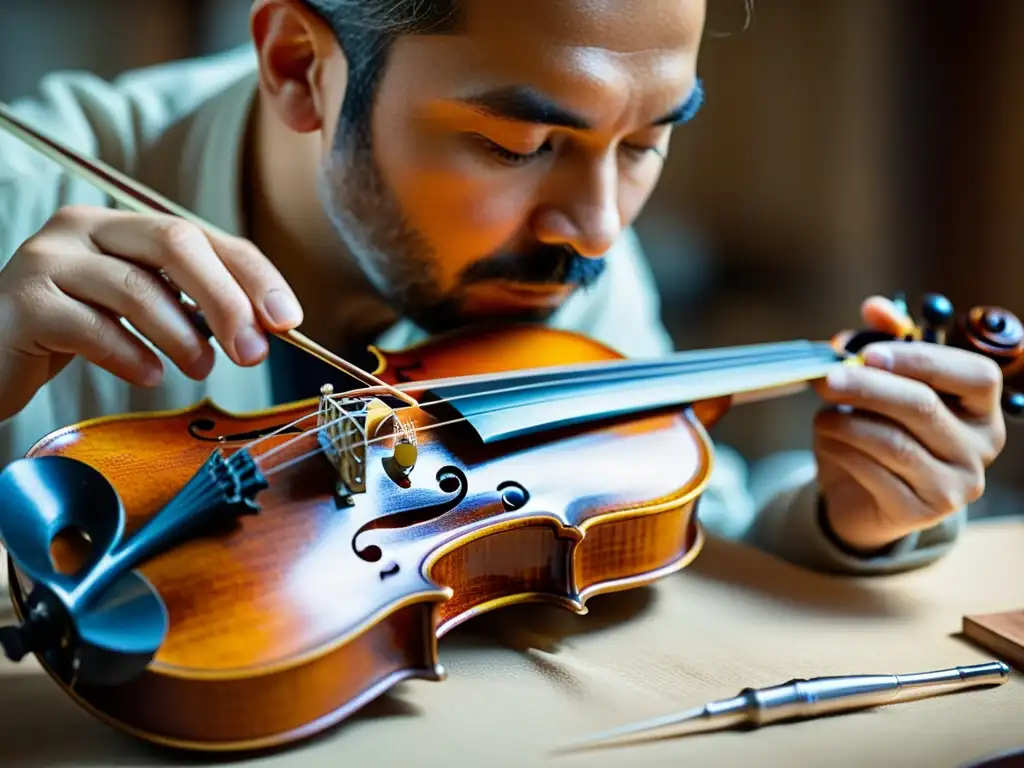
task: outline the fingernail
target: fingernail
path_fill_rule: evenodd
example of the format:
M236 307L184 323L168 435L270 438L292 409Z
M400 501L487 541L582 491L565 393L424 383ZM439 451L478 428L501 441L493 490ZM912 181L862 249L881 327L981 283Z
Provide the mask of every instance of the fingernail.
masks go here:
M274 289L267 294L264 301L264 309L273 323L283 325L297 325L301 319L302 315L301 308L295 299L282 289Z
M882 347L880 348L870 347L864 351L864 361L870 366L887 370L891 370L893 363L893 356L889 349Z
M235 340L235 349L237 357L244 363L256 363L261 359L268 349L268 345L264 336L251 327L246 327L240 331Z
M160 384L163 378L163 372L162 367L158 366L154 367L146 367L141 373L142 385L148 387L154 387Z

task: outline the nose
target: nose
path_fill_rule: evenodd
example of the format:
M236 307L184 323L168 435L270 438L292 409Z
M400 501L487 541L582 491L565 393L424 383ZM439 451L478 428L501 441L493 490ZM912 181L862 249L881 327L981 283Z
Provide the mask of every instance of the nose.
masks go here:
M582 256L598 258L604 255L620 236L623 228L619 202L619 183L617 163L612 159L603 158L599 161L581 162L576 173L566 173L564 178L558 180L558 189L547 202L536 210L533 223L534 236L545 244L570 246Z

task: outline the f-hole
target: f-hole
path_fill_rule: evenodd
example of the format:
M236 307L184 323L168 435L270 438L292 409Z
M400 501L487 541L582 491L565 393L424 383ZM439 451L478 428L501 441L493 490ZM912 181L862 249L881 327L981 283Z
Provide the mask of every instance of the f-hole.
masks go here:
M411 527L431 522L453 510L465 499L468 493L468 479L462 470L454 466L445 466L436 473L436 482L441 494L441 498L435 497L434 503L393 513L371 521L362 526L352 539L353 548L358 557L368 562L379 562L383 556L382 550L376 544L360 545L360 537L372 530L391 530Z
M63 575L72 576L76 574L87 565L91 558L93 550L91 537L86 531L74 525L68 525L57 533L51 541L49 549L51 562L55 570Z

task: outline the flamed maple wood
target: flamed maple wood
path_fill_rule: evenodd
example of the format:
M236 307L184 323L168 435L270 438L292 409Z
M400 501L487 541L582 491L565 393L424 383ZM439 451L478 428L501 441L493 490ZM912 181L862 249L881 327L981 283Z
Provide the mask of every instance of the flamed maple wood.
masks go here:
M704 541L694 511L713 464L704 428L726 412L729 398L720 398L683 413L660 413L493 445L483 445L463 423L419 432L419 458L408 489L399 489L380 467L388 442L369 445L366 493L347 508L334 501L335 472L321 454L270 477L270 487L259 496L261 514L241 519L235 530L194 540L156 557L140 568L164 601L170 615L170 634L142 676L119 686L69 685L48 669L68 694L99 718L144 739L167 745L209 750L256 749L306 737L336 723L405 678L443 679L437 640L456 625L483 612L521 601L551 601L581 613L592 594L641 585L688 565ZM104 418L55 432L33 447L30 456L69 455L101 470L124 501L127 538L167 502L206 459L218 436L232 438L220 444L228 450L317 409L316 399L252 416L231 415L206 402L180 412ZM575 335L527 328L455 347L443 339L383 361L377 374L390 383L399 364L408 380L511 369L527 348L535 365L613 359L612 351ZM269 468L315 449L315 437L286 432L264 440L253 455L286 443ZM70 537L54 546L54 560L63 572L75 571L85 556ZM498 488L512 480L530 497L524 508L506 511ZM19 612L30 584L12 567L12 593ZM419 428L438 422L427 407L406 414Z

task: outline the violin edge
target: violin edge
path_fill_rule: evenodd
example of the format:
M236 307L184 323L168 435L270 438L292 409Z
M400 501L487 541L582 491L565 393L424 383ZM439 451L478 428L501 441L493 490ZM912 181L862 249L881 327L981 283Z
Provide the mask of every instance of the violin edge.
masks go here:
M162 703L160 720L168 711L189 713L193 720L224 724L223 707L235 701L246 701L246 711L274 712L273 702L283 694L275 685L261 686L246 693L232 692L233 685L250 685L253 679L217 680L175 678L148 671L133 684L139 689L123 699L123 714L115 714L87 693L83 693L66 683L42 657L34 656L39 665L65 695L88 714L116 731L159 747L202 753L265 753L297 744L331 732L343 725L401 683L413 680L443 682L448 673L439 659L439 641L456 626L499 609L520 605L552 605L585 615L590 600L601 595L650 586L690 566L702 551L708 537L695 512L699 494L687 494L682 502L663 513L677 513L683 520L687 534L684 546L672 561L650 572L596 582L579 590L577 600L553 593L525 592L493 599L457 614L451 622L440 622L441 601L421 601L404 607L381 621L368 625L362 636L367 648L381 647L376 642L389 635L408 637L411 631L426 634L427 663L392 663L396 668L381 676L375 663L365 667L378 677L357 693L335 694L340 705L314 713L305 711L296 716L292 710L293 727L273 729L256 736L213 738L167 733L171 729L148 728L130 721L147 699ZM329 653L297 667L288 667L277 676L290 694L322 686L322 679L343 677L352 645L341 645ZM8 594L19 622L22 618L27 592L11 556L4 552L9 579ZM237 727L247 728L244 716L235 720ZM187 693L181 688L175 693L171 687L176 684L189 688ZM294 709L306 710L308 699L302 698L302 706ZM395 644L386 641L382 644L391 650ZM399 647L410 649L417 645L408 643ZM262 709L258 699L266 698ZM122 692L132 685L117 688Z

